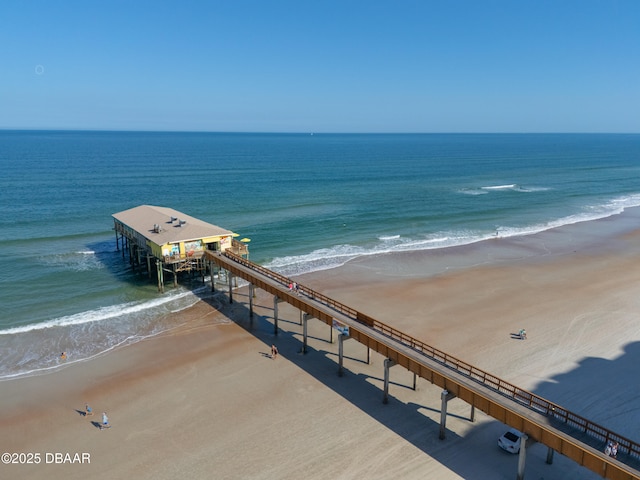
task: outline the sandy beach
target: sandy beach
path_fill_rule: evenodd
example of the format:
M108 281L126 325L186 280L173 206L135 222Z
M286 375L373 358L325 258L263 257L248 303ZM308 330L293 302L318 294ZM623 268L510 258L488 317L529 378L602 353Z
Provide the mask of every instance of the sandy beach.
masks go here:
M200 479L424 479L515 479L517 458L499 449L495 443L506 427L480 412L473 423L468 420L471 407L458 400L450 402L447 439L438 440L440 389L421 379L412 390L413 376L398 366L391 370L390 402L382 404L383 358L375 354L367 365L365 348L353 341L345 342L345 376L337 376L337 341L330 343L330 327L317 321L310 322L309 352L302 356L299 311L281 303L279 335L273 333L271 297L258 291L254 322L249 322L247 288L241 288L231 306L222 292L175 316L179 328L88 361L68 364L55 373L0 382L0 452L26 454L15 464L0 464L0 478L15 479ZM503 239L442 251L428 251L360 258L338 269L305 275L297 280L432 345L559 404L636 441L640 439L640 389L637 382L637 366L640 359L640 295L640 232L636 230L638 211L617 218L569 226L527 237ZM534 444L527 457L527 479L594 479L600 477L557 454L552 466L545 463L546 447ZM105 410L113 427L102 431L96 426ZM524 327L528 333L527 341L514 340L510 334ZM88 402L97 414L87 418L81 413ZM268 357L273 342L281 353L275 360ZM58 463L67 454L78 463ZM33 463L19 465L31 453Z

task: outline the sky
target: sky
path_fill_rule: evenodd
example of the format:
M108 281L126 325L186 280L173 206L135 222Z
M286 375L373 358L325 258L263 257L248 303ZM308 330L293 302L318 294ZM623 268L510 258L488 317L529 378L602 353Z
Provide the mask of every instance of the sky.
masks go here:
M3 0L0 4L0 129L156 130L161 131L395 133L486 132L567 132L640 133L640 0L319 0L99 1Z

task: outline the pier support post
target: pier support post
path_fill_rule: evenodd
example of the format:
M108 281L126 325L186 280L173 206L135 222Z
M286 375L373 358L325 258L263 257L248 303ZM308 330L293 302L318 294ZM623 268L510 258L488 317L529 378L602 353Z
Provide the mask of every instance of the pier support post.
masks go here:
M451 393L444 389L441 394L441 415L440 424L439 439L444 441L446 432L446 421L447 409L448 401L456 397Z
M313 316L309 314L305 313L304 313L302 317L303 327L303 344L302 348L301 353L306 354L307 352L308 330L308 320L313 318Z
M232 285L233 279L233 275L229 270L227 273L228 284L229 294L229 303L233 303L233 289Z
M475 405L471 405L470 418L470 422L475 422Z
M278 303L282 302L285 300L278 298L278 297L274 295L274 300L273 298L274 304L274 334L277 335L278 333Z
M274 317L274 332L277 336L278 330L278 300L279 300L277 296L273 296L273 301L274 307L273 305Z
M253 309L254 287L254 286L251 282L249 285L249 315L251 322L253 319L254 314Z
M521 438L521 445L518 459L517 474L516 480L524 480L524 474L526 458L527 443L528 437L526 434L523 434Z
M210 275L211 281L211 292L215 292L215 284L214 265L215 265L213 261L210 261L209 264Z
M130 264L133 272L137 274L137 265L136 261L137 249L137 245L133 244L133 245L130 250Z
M339 365L338 374L339 376L343 376L343 365L344 349L343 345L345 340L347 340L351 338L349 335L342 333L338 335L339 353Z
M158 289L161 293L162 291L162 272L161 265L159 260L156 260L156 268L158 284Z
M384 383L383 400L383 404L388 404L389 379L390 375L389 374L389 369L396 363L391 359L387 357L384 361Z
M173 269L173 279L174 287L176 287L178 286L177 277L177 272L176 265L174 262L173 266L172 271Z
M546 463L548 464L552 464L553 462L554 454L554 450L550 447L548 447L548 449L546 459Z

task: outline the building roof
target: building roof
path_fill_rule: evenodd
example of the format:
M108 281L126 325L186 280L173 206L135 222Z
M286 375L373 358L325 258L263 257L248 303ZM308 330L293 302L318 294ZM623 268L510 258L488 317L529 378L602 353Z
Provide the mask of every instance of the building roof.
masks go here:
M160 245L185 241L191 241L209 237L235 235L231 231L205 222L170 208L147 205L142 205L112 215L114 219L134 230L155 244Z

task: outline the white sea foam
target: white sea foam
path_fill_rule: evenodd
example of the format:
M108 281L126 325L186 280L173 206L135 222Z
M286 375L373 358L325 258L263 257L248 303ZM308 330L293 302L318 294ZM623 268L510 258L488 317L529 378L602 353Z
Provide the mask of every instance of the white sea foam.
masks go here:
M0 375L0 381L10 380L14 378L44 374L58 369L65 366L93 359L114 350L119 347L139 341L154 335L141 336L134 335L125 338L118 342L103 349L100 349L93 354L85 357L80 357L73 359L70 358L62 363L51 363L45 366L17 371ZM42 359L38 355L34 355L18 363L18 367L30 363L37 362Z
M467 195L487 195L489 192L485 190L479 189L466 188L458 190L458 192Z
M128 345L177 327L176 317L168 314L186 309L208 294L208 287L202 287L192 291L180 289L151 300L121 304L58 318L43 323L22 326L0 331L0 347L3 352L3 360L0 366L0 381L21 376L46 373L69 364L90 359L124 345ZM59 357L61 351L67 352L68 359L62 362Z
M53 266L65 270L78 272L81 271L96 270L105 268L104 264L100 260L96 255L96 251L82 251L53 253L44 257L43 258L43 262L48 266Z
M519 188L517 184L508 184L504 185L486 186L481 187L482 189L487 190L515 190Z
M548 191L552 189L548 187L542 187L534 186L532 187L521 187L520 186L519 191L524 192L537 192Z
M458 192L459 193L467 195L485 195L489 194L493 192L508 191L523 192L531 192L544 191L548 189L544 187L524 187L520 185L516 184L505 184L503 185L494 185L475 187L468 187L459 189Z
M524 193L541 192L551 190L549 187L539 186L524 186L517 184L507 184L503 185L495 185L476 187L463 188L458 190L459 193L469 195L486 195L492 192L507 191L511 191Z
M169 293L161 297L150 300L138 302L132 302L104 307L89 311L66 316L35 324L32 324L0 330L0 335L10 335L28 332L35 330L41 330L58 327L65 327L103 321L115 318L134 314L160 306L172 303L181 298L193 297L193 292L181 290Z

